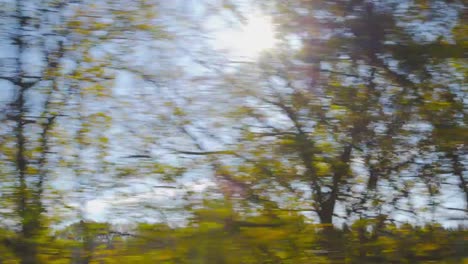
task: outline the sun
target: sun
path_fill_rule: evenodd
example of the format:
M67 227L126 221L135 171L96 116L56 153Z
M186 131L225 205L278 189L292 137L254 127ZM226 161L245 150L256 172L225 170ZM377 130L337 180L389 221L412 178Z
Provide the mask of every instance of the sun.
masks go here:
M276 43L275 30L272 21L270 17L257 14L253 14L248 17L246 22L240 27L236 29L231 29L223 30L216 38L217 46L227 51L232 56L254 59L259 56L262 52L273 49Z

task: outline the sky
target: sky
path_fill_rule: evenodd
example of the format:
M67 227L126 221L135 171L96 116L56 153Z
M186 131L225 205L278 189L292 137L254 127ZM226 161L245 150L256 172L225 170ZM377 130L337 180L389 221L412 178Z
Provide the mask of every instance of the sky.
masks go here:
M194 55L201 56L208 61L218 61L216 51L233 60L256 61L263 53L274 49L277 44L275 28L271 18L260 10L249 10L243 23L236 22L238 17L225 13L207 18L206 14L210 12L208 6L213 1L178 0L174 1L162 1L161 6L167 13L161 13L169 31L184 35L178 43L159 41L148 43L144 40L134 39L134 52L127 54L127 59L133 60L136 68L144 65L156 72L162 72L157 87L143 80L133 73L122 70L117 72L117 78L111 89L115 103L102 103L90 102L84 111L90 113L102 111L111 112L114 117L112 126L97 128L109 132L110 141L114 140L107 162L122 162L124 156L149 153L153 156L170 163L186 162L175 158L164 151L145 148L145 142L120 139L132 136L143 138L144 134L157 134L159 138L170 139L171 147L185 148L194 145L190 141L182 139L169 130L154 131L154 127L160 124L155 121L157 114L171 114L157 112L156 107L171 101L182 106L209 109L211 102L207 99L203 104L187 106L188 98L174 92L177 87L185 87L179 92L183 94L196 91L201 98L206 95L201 92L211 87L201 85L190 88L190 81L199 76L213 73L193 60ZM187 215L175 210L182 208L186 201L183 194L187 191L198 193L201 198L214 184L209 168L199 168L188 173L173 183L169 184L150 178L134 175L124 179L120 186L105 174L96 174L78 179L58 175L52 185L69 194L66 201L87 219L98 221L123 222L135 219L147 221L158 221L165 218L171 218L173 222L183 223ZM414 31L423 31L424 27L435 27L440 31L453 20L453 15L451 11L442 22L422 22L411 25ZM27 64L32 74L42 67L42 58L37 54L41 52L32 48L27 53ZM14 95L14 87L0 79L2 90L0 94L0 103L6 103ZM459 195L449 190L439 198L448 206L456 208L460 199ZM3 42L0 46L0 57L3 63L15 53L13 45ZM111 43L92 49L92 55L97 57L112 53L116 45ZM38 109L43 99L39 93L31 93L28 99L31 109ZM204 32L208 33L208 42L213 46L209 51L204 50L203 41L197 42ZM133 104L143 97L149 103L136 110ZM148 205L169 210L145 210L141 208ZM362 160L356 159L354 165L354 169L364 171L360 166ZM175 82L168 83L174 75L187 76ZM210 118L199 117L199 124L211 122ZM412 217L398 213L402 221ZM430 211L427 215L421 214L421 218L430 219ZM94 153L91 149L85 156L93 157ZM70 72L76 65L70 62L69 67ZM146 121L149 125L139 127L142 121ZM218 147L213 143L207 143L208 147ZM177 188L160 188L156 186L168 186ZM105 188L94 188L102 183ZM148 108L155 110L148 115ZM139 160L127 162L138 164ZM420 38L431 38L421 34ZM244 5L249 6L249 1L245 1ZM75 153L64 151L71 156ZM66 175L70 170L62 170ZM139 131L132 131L137 126ZM128 121L129 117L136 122ZM212 52L216 54L205 54Z

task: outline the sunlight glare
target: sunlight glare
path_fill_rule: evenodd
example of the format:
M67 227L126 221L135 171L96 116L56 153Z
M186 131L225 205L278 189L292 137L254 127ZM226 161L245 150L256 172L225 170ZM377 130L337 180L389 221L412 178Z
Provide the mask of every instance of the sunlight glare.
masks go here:
M233 55L248 58L255 58L262 52L271 49L275 46L276 39L275 38L275 33L271 18L256 14L249 17L246 23L239 30L224 30L217 39L221 47Z

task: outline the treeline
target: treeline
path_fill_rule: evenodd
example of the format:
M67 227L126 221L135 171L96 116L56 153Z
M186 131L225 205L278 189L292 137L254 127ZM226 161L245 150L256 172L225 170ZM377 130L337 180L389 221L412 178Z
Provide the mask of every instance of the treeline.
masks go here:
M86 222L81 221L59 230L52 234L43 234L30 241L38 245L37 260L46 263L237 263L466 263L468 259L468 232L464 227L452 228L445 228L436 223L418 226L407 223L394 223L382 215L373 218L357 220L340 228L308 222L307 218L296 212L259 212L250 217L243 217L226 204L219 204L195 211L189 223L182 227L171 227L165 224L139 224L131 228L117 227L107 223ZM3 229L1 235L2 242L0 249L1 263L19 263L20 252L14 252L15 236L13 232Z

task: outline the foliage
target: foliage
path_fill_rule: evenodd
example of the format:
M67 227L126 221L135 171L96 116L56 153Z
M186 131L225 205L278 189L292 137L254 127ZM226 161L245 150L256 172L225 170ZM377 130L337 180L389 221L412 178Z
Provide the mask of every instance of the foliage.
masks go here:
M1 2L0 33L0 83L8 92L0 116L0 220L0 263L52 263L467 263L468 235L464 226L452 230L442 226L465 221L468 214L467 144L467 16L462 1L390 1L338 0L246 1L272 17L277 31L277 47L260 55L254 62L232 61L227 52L212 52L206 25L213 20L244 24L249 15L241 1L204 1L190 6L196 14L180 16L168 1L110 1L14 0ZM141 211L132 228L85 220L90 200L107 192L115 204L112 217L129 220L130 210ZM167 220L166 208L154 201L157 192L172 201L173 213L184 215L180 221ZM137 178L152 192L145 204L129 189ZM159 223L145 223L144 214L161 215ZM186 186L199 180L204 189L195 191L200 186ZM205 16L201 21L189 18Z
M46 263L235 263L400 263L461 263L468 260L466 249L468 245L468 234L465 228L448 229L434 223L421 226L415 226L407 223L395 225L383 217L372 219L362 219L340 229L328 229L321 225L308 223L304 217L294 212L263 213L247 217L235 212L228 203L210 201L204 209L196 210L189 226L177 227L170 227L164 224L139 224L137 228L124 231L117 231L118 227L104 223L80 222L40 238L39 258ZM7 248L1 248L3 263L16 263L15 255ZM3 229L1 238L7 243L12 243L11 233Z

